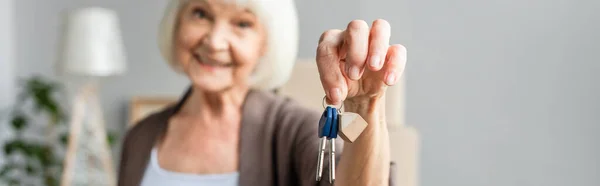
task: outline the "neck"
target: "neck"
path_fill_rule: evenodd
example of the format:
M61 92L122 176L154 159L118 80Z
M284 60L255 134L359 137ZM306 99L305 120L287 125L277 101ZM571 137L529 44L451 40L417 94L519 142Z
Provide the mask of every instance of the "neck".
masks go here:
M209 118L231 118L237 114L238 118L241 114L241 108L244 102L246 95L249 91L249 87L233 87L220 91L207 91L195 86L194 86L191 94L181 109L180 113L196 117Z

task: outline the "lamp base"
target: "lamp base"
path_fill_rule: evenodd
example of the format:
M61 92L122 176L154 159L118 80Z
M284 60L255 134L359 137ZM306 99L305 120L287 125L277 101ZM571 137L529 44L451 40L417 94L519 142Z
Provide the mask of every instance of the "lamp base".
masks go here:
M75 96L72 107L68 145L64 163L64 167L61 180L61 186L98 184L103 183L102 185L116 185L115 172L113 168L111 155L109 146L106 138L107 136L103 119L103 114L98 100L96 83L90 81L81 87Z

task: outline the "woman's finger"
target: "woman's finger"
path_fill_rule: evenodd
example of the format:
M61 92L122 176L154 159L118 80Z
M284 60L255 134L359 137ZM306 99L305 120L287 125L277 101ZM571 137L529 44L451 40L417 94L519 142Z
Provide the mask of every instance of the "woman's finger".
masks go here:
M321 35L320 41L317 50L316 62L317 64L321 82L327 97L330 104L338 104L347 96L347 88L346 81L341 71L341 66L339 54L339 47L343 41L344 32L340 30L328 30Z
M390 29L390 24L386 21L382 19L378 19L373 22L370 32L369 50L367 62L371 70L376 71L380 70L383 65L389 45L390 35L391 30Z
M389 86L396 84L396 83L403 72L405 67L407 56L406 48L404 46L397 44L399 45L393 45L388 48L386 60L382 69L379 73L383 75L381 77L385 84Z
M368 25L365 21L359 20L354 20L349 23L345 32L346 34L344 38L344 45L347 45L346 58L346 63L345 67L346 73L350 79L354 80L358 80L362 75L364 71L364 65L367 57L368 49L369 29Z

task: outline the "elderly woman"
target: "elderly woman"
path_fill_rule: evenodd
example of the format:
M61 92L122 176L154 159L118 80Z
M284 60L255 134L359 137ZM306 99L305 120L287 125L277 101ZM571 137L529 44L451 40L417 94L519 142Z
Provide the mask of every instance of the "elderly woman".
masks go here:
M177 185L181 186L244 185L260 186L271 185L331 185L329 178L329 163L324 163L323 179L316 181L317 159L319 151L318 124L321 114L300 106L292 100L276 95L272 91L286 82L296 57L298 33L293 0L250 0L237 2L233 0L171 0L160 28L160 45L162 54L173 68L188 77L191 85L177 104L148 116L128 131L123 145L118 182L121 186L138 186ZM316 60L327 104L338 108L344 105L344 111L358 113L369 124L353 144L337 139L335 185L393 185L392 179L388 132L386 127L383 97L387 87L396 83L403 70L406 56L404 48L400 45L389 45L390 25L384 20L375 20L371 27L364 21L354 20L343 30L327 30L319 37Z

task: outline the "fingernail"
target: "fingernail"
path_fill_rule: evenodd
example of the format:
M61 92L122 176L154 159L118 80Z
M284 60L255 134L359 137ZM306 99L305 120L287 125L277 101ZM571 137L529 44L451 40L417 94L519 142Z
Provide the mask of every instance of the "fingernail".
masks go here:
M341 98L341 92L339 88L334 88L329 91L330 98L333 103L331 104L336 104Z
M351 67L350 70L349 74L350 78L354 80L358 80L359 79L359 75L360 71L358 67Z
M377 67L379 66L380 58L377 54L376 56L372 56L370 59L370 65L373 67Z
M395 73L391 72L390 72L387 77L386 80L386 84L390 85L394 84L396 80L396 76Z

